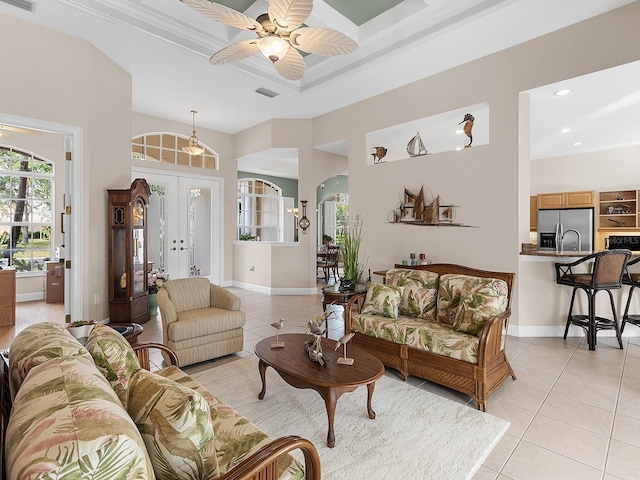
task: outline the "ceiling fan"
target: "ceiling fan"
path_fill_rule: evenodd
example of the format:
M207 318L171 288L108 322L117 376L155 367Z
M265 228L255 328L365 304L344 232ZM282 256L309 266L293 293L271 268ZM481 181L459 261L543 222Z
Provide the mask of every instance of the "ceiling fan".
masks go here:
M41 132L31 129L2 124L0 124L0 137L9 138L14 138L8 132L12 132L24 134L35 135L40 135Z
M214 65L227 63L243 59L260 51L272 62L280 75L289 80L299 80L304 75L305 63L301 52L328 56L336 56L352 52L358 47L358 43L343 33L321 27L307 27L302 25L309 16L313 7L313 0L268 0L268 12L254 19L228 7L205 0L181 0L188 6L206 16L229 26L255 32L258 38L245 40L222 49L211 56L210 63Z

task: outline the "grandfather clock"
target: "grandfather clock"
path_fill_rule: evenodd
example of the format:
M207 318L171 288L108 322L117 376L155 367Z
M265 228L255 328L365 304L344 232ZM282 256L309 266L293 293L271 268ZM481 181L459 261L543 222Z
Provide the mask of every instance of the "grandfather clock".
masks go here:
M129 189L108 190L109 200L109 287L110 321L120 323L145 323L150 319L147 288L147 209L151 192L145 179L135 179Z

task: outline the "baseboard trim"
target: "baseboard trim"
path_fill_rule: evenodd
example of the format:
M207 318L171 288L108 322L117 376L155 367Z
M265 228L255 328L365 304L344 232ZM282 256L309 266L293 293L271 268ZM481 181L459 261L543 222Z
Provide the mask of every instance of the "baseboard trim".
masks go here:
M272 288L259 285L250 284L243 282L233 281L233 286L235 287L275 296L282 295L317 295L318 291L316 287L310 288Z
M562 338L564 335L565 326L520 326L510 324L508 330L508 335L516 337L558 337ZM625 327L625 331L623 337L640 337L640 328L633 326ZM570 326L567 337L584 337L584 330L579 327L574 326ZM615 337L615 333L613 330L599 331L597 336L608 337Z
M16 303L44 300L44 294L43 292L39 292L37 293L17 294L16 297Z

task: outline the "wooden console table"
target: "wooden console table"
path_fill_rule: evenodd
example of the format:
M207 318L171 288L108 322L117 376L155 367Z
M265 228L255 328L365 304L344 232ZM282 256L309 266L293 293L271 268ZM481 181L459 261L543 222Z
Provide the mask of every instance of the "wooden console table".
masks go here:
M0 270L0 326L4 326L15 325L16 286L16 271L12 269L10 270Z

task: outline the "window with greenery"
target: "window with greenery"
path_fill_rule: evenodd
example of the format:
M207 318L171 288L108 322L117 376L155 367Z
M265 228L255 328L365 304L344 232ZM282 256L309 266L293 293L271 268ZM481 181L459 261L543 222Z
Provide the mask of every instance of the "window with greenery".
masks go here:
M201 144L204 149L203 153L199 155L189 155L181 149L189 145L189 137L185 137L170 133L150 133L132 138L132 158L175 165L189 166L197 168L201 168L214 170L218 170L218 154Z
M18 272L42 272L45 268L45 262L50 260L52 251L51 238L51 231L53 215L53 193L54 167L52 163L22 151L0 146L0 265L14 265Z
M333 243L340 245L344 243L344 238L346 230L348 226L348 194L342 193L331 195L319 204L319 209L322 213L322 227L320 233L323 237L323 241L319 243L324 243L324 235L333 240L327 243Z
M265 180L259 179L244 178L237 181L238 227L238 240L254 240L279 242L283 241L282 219L283 215L283 200L281 188Z

